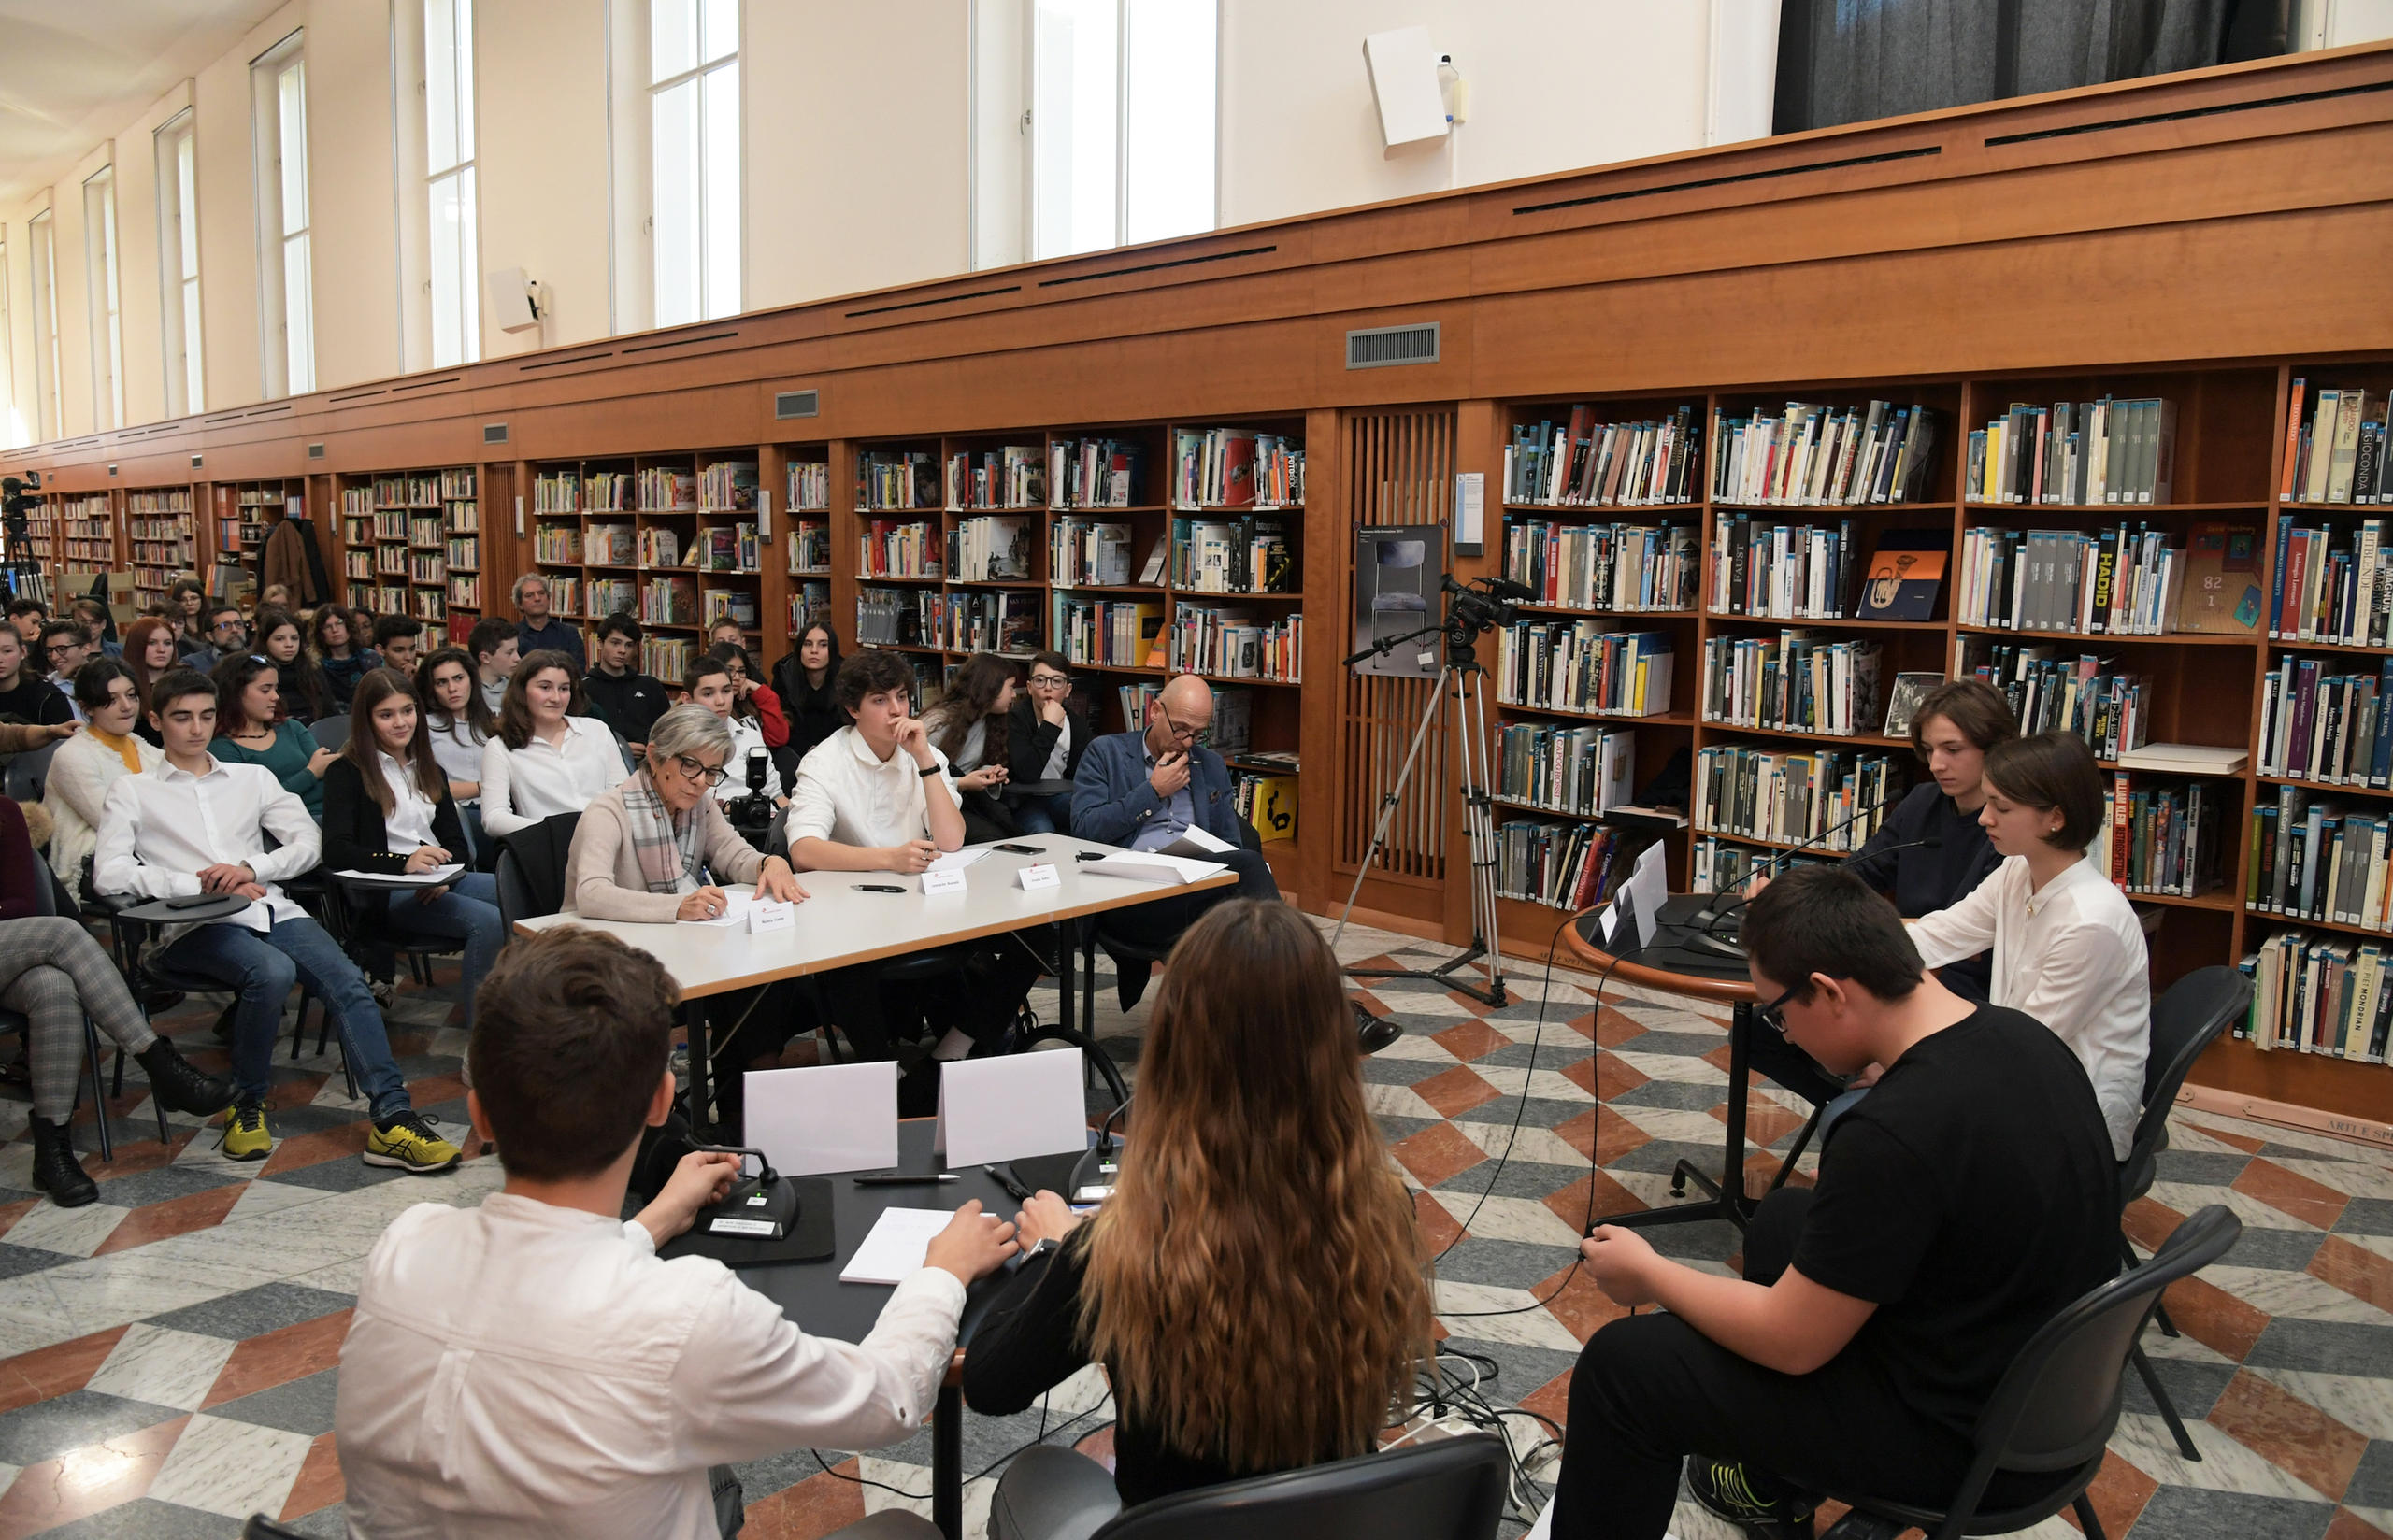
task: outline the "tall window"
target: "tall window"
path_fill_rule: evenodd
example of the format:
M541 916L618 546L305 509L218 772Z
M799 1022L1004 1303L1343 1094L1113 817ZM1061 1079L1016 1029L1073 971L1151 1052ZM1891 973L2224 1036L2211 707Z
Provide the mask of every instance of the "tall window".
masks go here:
M60 359L56 293L56 253L52 211L46 209L28 221L32 247L32 293L34 308L36 409L39 439L50 440L62 436L59 391Z
M112 428L123 426L122 322L113 166L104 168L84 181L86 286L93 364L93 418L95 428Z
M424 0L426 156L433 365L442 367L480 359L480 314L476 277L479 265L473 19L472 0Z
M1044 258L1189 234L1214 227L1218 11L1214 0L1034 0L1032 155L1035 255Z
M204 411L193 111L188 107L161 127L154 135L157 194L165 406L168 418Z
M738 0L650 0L650 55L652 229L654 283L653 321L661 326L735 314L740 309L742 267L740 80L738 56L740 15Z
M5 239L0 239L0 448L16 448L29 441L19 403L15 395L12 343L9 278L10 273Z
M295 32L251 63L252 102L259 238L260 311L265 393L271 397L308 392L314 389L304 33Z

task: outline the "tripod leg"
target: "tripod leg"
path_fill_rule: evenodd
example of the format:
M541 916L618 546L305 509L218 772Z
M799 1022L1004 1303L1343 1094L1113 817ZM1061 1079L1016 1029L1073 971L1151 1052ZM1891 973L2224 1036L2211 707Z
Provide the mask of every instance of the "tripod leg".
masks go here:
M1396 809L1406 788L1429 728L1437 718L1450 669L1441 667L1396 779L1383 800L1373 834L1365 851L1348 898L1332 936L1333 951L1340 942L1363 883L1384 839Z
M1496 846L1492 815L1492 754L1485 734L1483 671L1475 663L1458 675L1455 700L1456 729L1460 743L1465 817L1470 863L1474 948L1484 947L1483 963L1490 1004L1500 1005L1507 1003L1500 968L1500 947L1497 905Z

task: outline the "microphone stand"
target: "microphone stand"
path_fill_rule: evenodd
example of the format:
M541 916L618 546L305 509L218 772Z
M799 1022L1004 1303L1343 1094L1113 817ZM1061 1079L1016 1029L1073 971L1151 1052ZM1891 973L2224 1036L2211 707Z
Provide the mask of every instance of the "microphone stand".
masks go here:
M1733 938L1723 938L1715 933L1720 921L1750 900L1740 894L1725 904L1716 902L1707 905L1688 919L1688 927L1695 933L1680 943L1682 949L1741 962L1746 954ZM1783 865L1792 858L1888 806L1884 798L1860 809L1802 842L1772 856L1755 876ZM1897 849L1942 842L1936 835L1927 839L1890 848Z

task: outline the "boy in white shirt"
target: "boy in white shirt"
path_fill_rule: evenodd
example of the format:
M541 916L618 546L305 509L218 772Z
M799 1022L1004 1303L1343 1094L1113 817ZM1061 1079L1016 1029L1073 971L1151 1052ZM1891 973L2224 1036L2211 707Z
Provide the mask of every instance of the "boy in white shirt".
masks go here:
M667 1034L677 991L660 963L609 935L567 926L513 941L483 983L469 1050L469 1108L478 1135L496 1142L507 1185L475 1210L423 1204L398 1217L369 1255L342 1354L336 1413L351 1534L377 1540L523 1540L557 1536L711 1540L725 1527L709 1468L800 1447L873 1447L908 1437L928 1415L953 1351L967 1286L1011 1254L1013 1229L968 1202L929 1246L924 1266L898 1286L871 1333L857 1345L811 1337L715 1260L654 1254L727 1188L738 1158L699 1151L684 1156L655 1200L628 1223L619 1219L643 1129L664 1124L675 1099ZM879 1534L936 1533L877 1514Z

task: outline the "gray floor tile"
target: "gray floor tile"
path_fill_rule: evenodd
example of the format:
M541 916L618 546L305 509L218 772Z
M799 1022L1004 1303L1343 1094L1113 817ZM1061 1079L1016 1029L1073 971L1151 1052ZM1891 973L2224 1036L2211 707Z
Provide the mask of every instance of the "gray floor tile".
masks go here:
M22 1467L184 1416L181 1410L81 1389L0 1415L0 1462Z
M2393 1508L2393 1441L2378 1439L2371 1442L2343 1497L2344 1503L2352 1505L2377 1508Z
M150 1325L239 1341L351 1307L355 1301L349 1295L286 1283L271 1283L150 1319Z
M242 1528L241 1521L179 1505L145 1498L41 1533L37 1540L236 1540ZM339 1531L305 1531L310 1534L337 1534Z
M2217 1186L2229 1186L2249 1163L2251 1158L2239 1151L2192 1151L2170 1149L2160 1151L2156 1159L2157 1179L2166 1182Z
M327 1369L308 1376L209 1407L209 1415L314 1436L333 1430L337 1370Z
M41 1271L75 1260L65 1254L0 1242L0 1278L14 1277Z
M2243 1361L2252 1367L2272 1367L2385 1379L2393 1378L2393 1331L2362 1324L2301 1320L2280 1318L2271 1321Z
M2333 1515L2332 1505L2171 1485L2159 1488L2142 1510L2130 1533L2130 1540L2320 1540Z

